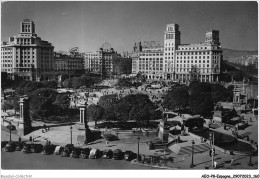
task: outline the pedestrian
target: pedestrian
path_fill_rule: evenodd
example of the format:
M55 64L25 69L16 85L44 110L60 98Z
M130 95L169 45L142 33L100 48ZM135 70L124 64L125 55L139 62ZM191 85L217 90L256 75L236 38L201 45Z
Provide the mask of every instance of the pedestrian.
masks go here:
M214 168L217 168L217 161L214 161Z
M19 142L21 142L21 137L19 137Z
M106 139L106 147L109 147L108 142Z
M232 166L234 161L233 155L230 162L230 166Z

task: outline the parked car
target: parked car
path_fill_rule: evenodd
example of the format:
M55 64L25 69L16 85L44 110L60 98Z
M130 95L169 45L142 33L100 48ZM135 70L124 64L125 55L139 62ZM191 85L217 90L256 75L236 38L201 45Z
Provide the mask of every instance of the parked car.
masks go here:
M91 150L89 156L90 159L97 159L100 155L100 150L96 148L92 149Z
M11 141L7 143L3 149L3 151L8 152L14 152L16 147L15 143Z
M31 150L30 148L32 154L33 153L38 153L42 152L43 146L42 144L36 143L37 144L34 143L32 144L31 145Z
M105 149L103 152L102 158L107 159L111 159L113 156L113 151L110 149Z
M17 142L16 145L15 151L21 151L23 148L23 144L24 146L25 142Z
M72 151L74 147L74 145L72 144L67 144L64 148L64 149L61 154L62 157L69 157L71 152L72 152Z
M64 149L64 147L60 146L56 146L55 149L54 154L56 155L60 155Z
M1 149L3 149L9 141L1 141Z
M61 153L64 149L64 147L62 146L56 146L54 152L55 155L60 155Z
M75 158L79 158L80 154L81 154L82 148L75 148L77 147L73 148L71 153L70 156L71 157Z
M123 153L121 149L116 149L115 151L114 149L113 155L113 159L118 160L119 160L123 158Z
M124 159L128 161L132 160L133 158L134 160L134 153L131 151L125 151L124 155Z
M81 150L80 158L85 159L87 159L89 156L91 148L85 148Z
M52 145L46 144L48 145L44 145L42 149L42 154L46 155L53 154L55 149L55 146L51 144Z
M31 144L29 143L25 143L23 146L22 150L20 150L24 153L31 153Z

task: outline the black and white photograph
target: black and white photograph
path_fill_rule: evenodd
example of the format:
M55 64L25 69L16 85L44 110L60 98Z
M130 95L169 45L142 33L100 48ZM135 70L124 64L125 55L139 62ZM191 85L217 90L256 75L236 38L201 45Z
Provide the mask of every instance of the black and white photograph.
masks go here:
M1 178L175 178L259 178L258 153L258 35L259 1L9 1L1 1Z

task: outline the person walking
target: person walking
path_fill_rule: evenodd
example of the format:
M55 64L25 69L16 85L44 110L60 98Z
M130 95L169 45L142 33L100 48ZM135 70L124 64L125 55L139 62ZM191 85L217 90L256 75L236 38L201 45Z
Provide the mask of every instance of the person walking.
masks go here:
M234 160L233 155L230 162L230 166L232 167Z
M106 140L106 147L109 147L108 142L108 140Z

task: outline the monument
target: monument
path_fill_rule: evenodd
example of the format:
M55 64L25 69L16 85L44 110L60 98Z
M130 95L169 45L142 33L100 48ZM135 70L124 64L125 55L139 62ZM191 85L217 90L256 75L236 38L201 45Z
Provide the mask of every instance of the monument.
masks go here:
M91 135L91 130L90 130L88 125L87 122L87 102L84 102L86 103L80 105L79 107L80 111L80 119L79 121L75 126L78 130L77 142L82 145L85 144L89 143L92 140Z
M19 124L19 128L22 129L22 135L26 135L30 133L32 131L32 127L30 118L29 109L29 105L28 96L25 95L21 97L19 102L20 104L20 119L21 123Z

